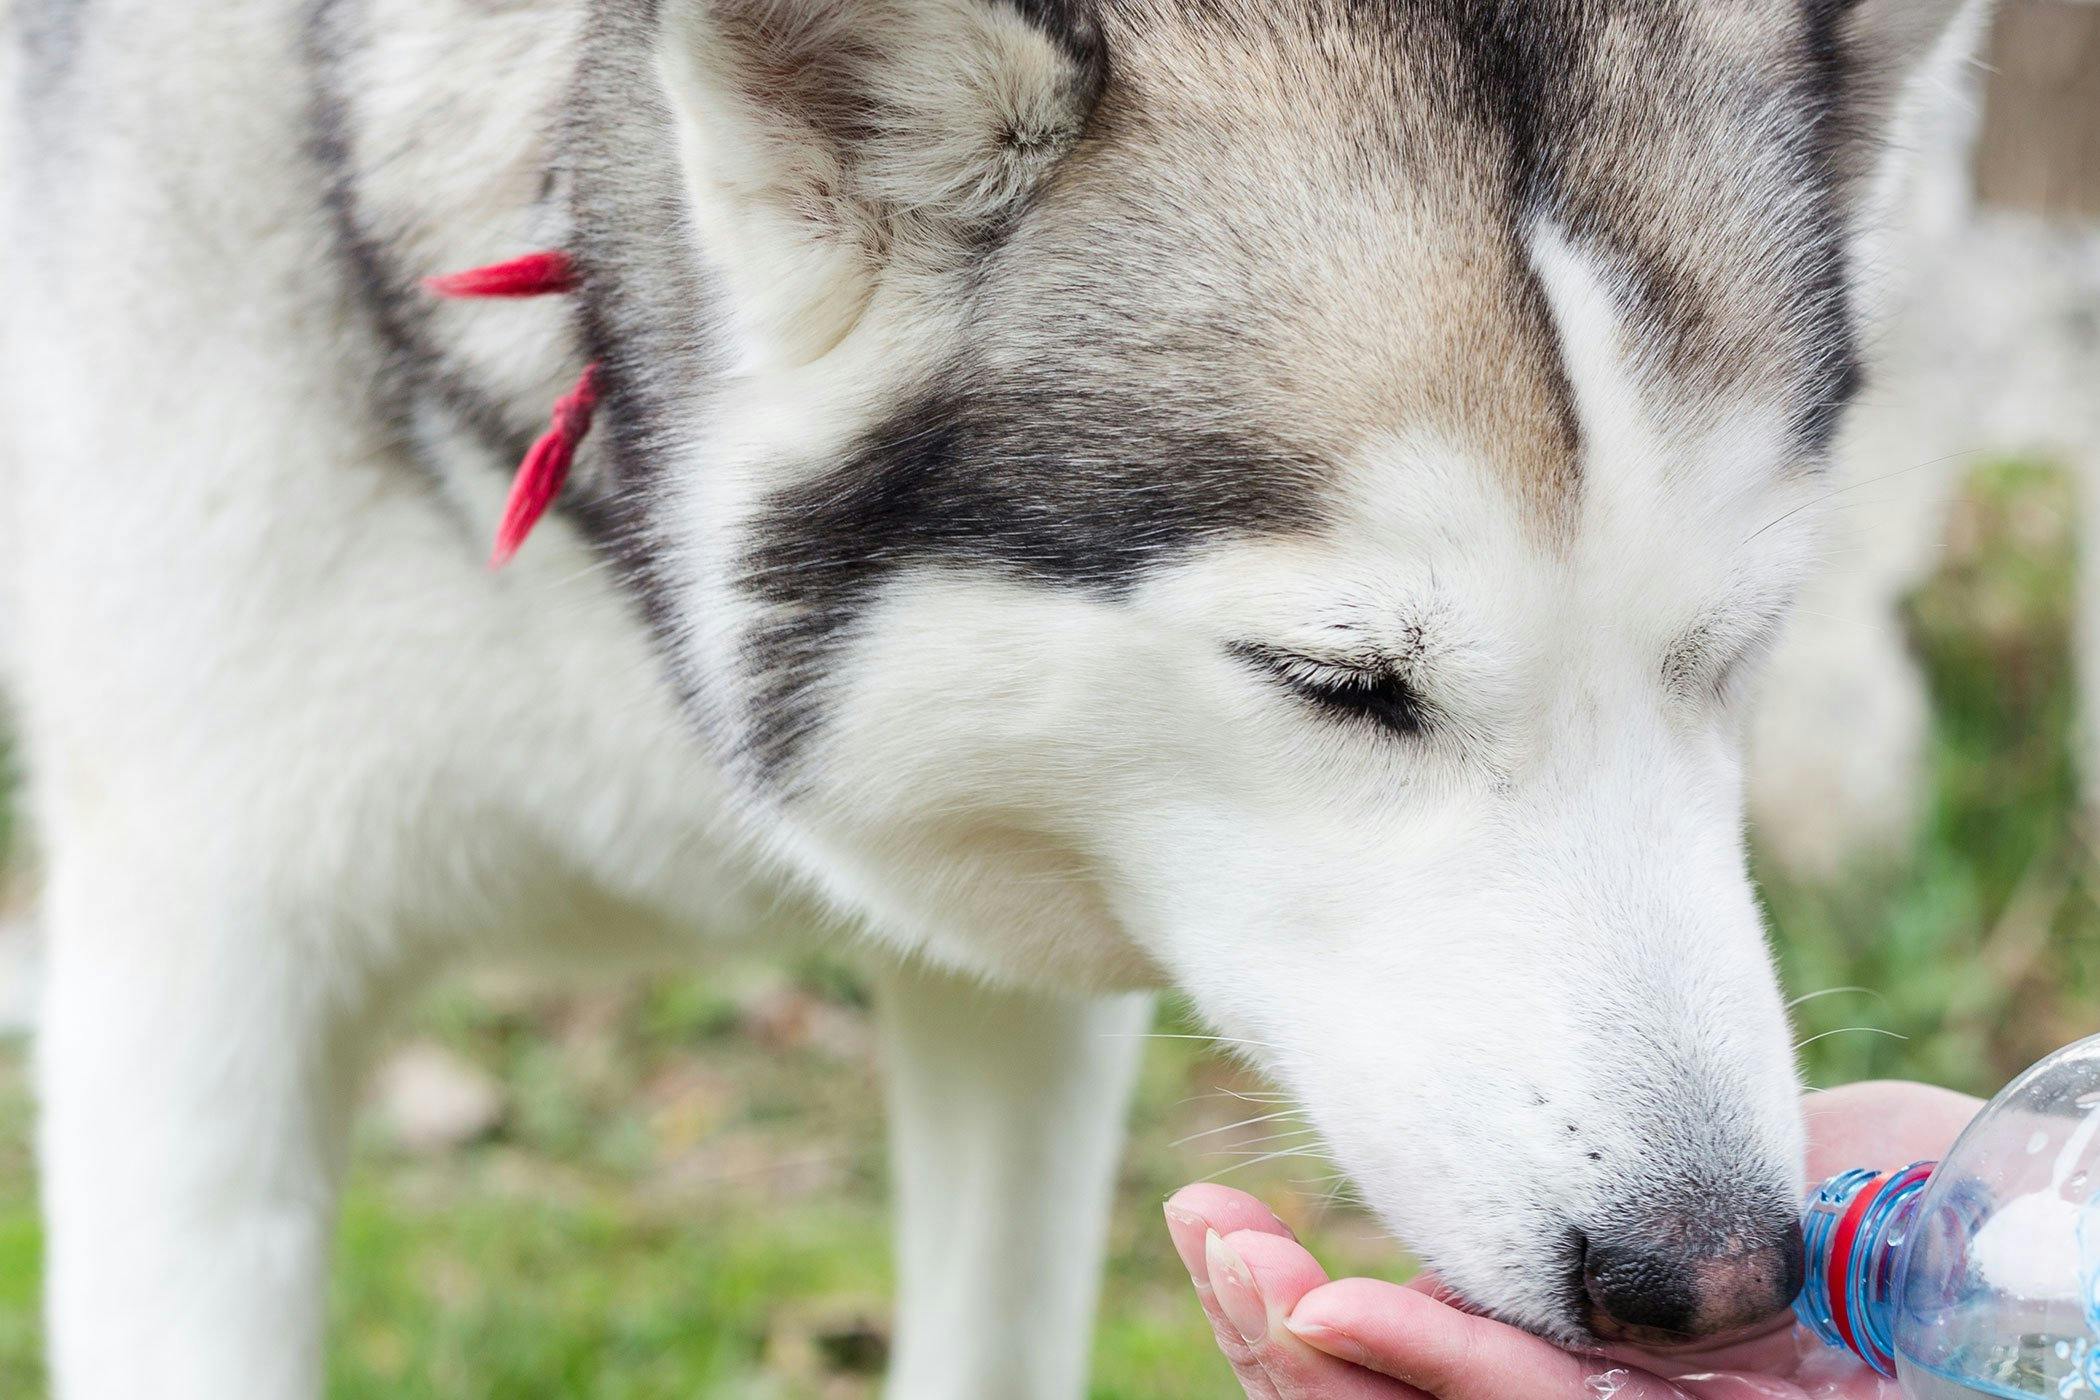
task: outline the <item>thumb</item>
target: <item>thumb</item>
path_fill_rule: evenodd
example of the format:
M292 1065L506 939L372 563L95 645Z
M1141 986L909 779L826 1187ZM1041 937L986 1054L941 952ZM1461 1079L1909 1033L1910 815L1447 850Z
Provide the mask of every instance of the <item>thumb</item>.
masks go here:
M1607 1392L1617 1400L1687 1400L1687 1392L1653 1375L1606 1359L1577 1356L1518 1329L1454 1309L1417 1290L1371 1280L1349 1279L1319 1287L1300 1300L1287 1322L1292 1333L1311 1347L1407 1385L1438 1400L1591 1400Z

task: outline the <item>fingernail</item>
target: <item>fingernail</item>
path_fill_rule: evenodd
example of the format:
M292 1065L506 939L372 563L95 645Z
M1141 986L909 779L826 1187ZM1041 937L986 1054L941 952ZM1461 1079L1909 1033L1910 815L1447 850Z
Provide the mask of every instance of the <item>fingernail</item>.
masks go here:
M1368 1354L1363 1346L1352 1336L1319 1322L1300 1322L1295 1319L1286 1319L1286 1327L1295 1337L1321 1352L1353 1365L1367 1365Z
M1269 1337L1267 1308L1260 1295L1251 1271L1239 1255L1214 1231L1207 1231L1205 1243L1208 1276L1221 1308L1246 1343L1257 1347L1266 1343Z
M1205 1252L1207 1225L1202 1218L1169 1202L1163 1208L1170 1236L1177 1253L1197 1288L1208 1293L1210 1289Z

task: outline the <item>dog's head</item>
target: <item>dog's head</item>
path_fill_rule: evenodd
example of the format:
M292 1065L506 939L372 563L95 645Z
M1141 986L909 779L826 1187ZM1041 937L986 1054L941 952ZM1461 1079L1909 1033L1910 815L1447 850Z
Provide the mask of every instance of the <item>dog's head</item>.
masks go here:
M1960 23L1954 0L1379 0L667 0L608 19L579 101L594 137L573 172L625 483L640 512L632 557L694 710L789 859L896 941L995 975L1114 985L1168 979L1297 1095L1373 1205L1467 1296L1556 1336L1714 1333L1780 1307L1796 1283L1800 1137L1790 1043L1742 853L1739 733L1748 685L1809 563L1833 425L1855 382L1855 245L1903 104Z

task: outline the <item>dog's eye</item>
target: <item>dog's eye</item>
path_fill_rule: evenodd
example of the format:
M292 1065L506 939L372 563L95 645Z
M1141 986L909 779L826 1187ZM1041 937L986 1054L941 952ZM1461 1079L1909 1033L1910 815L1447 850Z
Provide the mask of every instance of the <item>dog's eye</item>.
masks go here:
M1666 659L1663 674L1666 685L1677 694L1696 700L1713 700L1725 706L1734 704L1747 693L1775 645L1777 625L1766 625L1721 632L1710 627L1696 630Z
M1233 648L1235 654L1296 694L1334 716L1351 720L1373 722L1401 734L1419 734L1429 722L1430 708L1410 683L1391 669L1342 665L1250 643Z

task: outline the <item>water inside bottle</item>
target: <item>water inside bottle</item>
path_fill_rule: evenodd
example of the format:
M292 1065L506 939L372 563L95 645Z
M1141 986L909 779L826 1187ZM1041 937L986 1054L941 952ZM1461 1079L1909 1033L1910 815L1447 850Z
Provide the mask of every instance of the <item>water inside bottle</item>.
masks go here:
M2021 1338L2018 1342L1980 1349L1976 1354L1953 1357L1950 1371L1927 1369L1898 1356L1898 1375L1909 1400L1971 1400L1979 1396L2002 1400L2078 1400L2096 1393L2086 1372L2084 1348L2068 1339L2037 1334Z
M1975 1395L2015 1400L2100 1400L2100 1348L2080 1298L2036 1296L2038 1290L2008 1292L1985 1287L1928 1327L1916 1326L1898 1339L1897 1370L1911 1400L1968 1400ZM2057 1239L2037 1236L2018 1240L2024 1264L2045 1265ZM2017 1212L2007 1212L1998 1219L2017 1218Z

